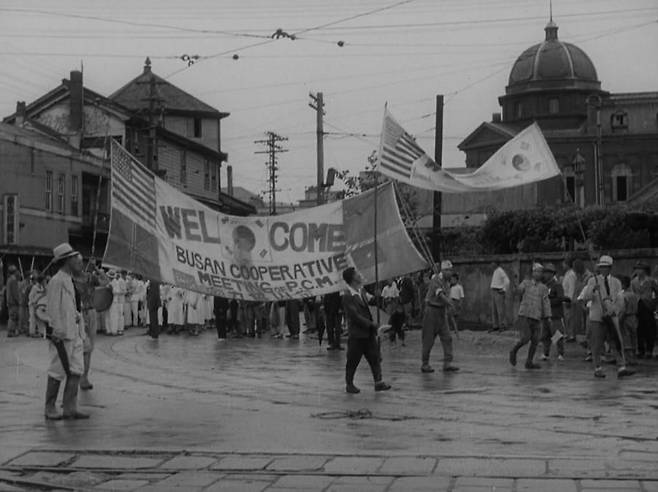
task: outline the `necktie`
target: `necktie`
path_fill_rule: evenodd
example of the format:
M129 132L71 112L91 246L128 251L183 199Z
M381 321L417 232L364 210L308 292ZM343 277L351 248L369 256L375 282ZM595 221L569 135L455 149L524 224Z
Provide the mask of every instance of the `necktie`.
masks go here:
M610 296L610 288L608 278L606 275L604 278L604 288L605 286L607 296Z

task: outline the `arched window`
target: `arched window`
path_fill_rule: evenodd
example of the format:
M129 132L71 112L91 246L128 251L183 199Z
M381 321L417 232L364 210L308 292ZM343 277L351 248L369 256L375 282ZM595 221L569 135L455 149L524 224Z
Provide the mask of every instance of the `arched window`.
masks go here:
M548 110L549 114L555 114L559 113L560 109L559 108L559 98L557 97L552 97L548 99Z
M611 115L611 127L613 131L615 130L628 129L628 113L624 111L617 111Z
M613 201L619 202L623 202L627 201L631 193L632 177L632 172L629 166L625 164L617 164L612 170L611 176L612 178L612 191Z

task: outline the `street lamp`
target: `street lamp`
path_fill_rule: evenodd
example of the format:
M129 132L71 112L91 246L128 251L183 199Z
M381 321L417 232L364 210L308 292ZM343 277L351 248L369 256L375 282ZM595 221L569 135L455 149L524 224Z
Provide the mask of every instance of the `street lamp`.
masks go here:
M601 116L602 100L601 96L597 94L594 94L587 97L586 102L587 106L592 107L596 109L596 139L594 144L595 158L594 166L595 174L595 188L596 204L602 207L605 203L604 194L604 184L602 157L602 139Z
M567 167L572 171L574 179L574 194L573 198L575 203L579 206L584 206L584 176L586 161L585 157L581 153L580 148L577 148L575 156L571 161L571 165Z

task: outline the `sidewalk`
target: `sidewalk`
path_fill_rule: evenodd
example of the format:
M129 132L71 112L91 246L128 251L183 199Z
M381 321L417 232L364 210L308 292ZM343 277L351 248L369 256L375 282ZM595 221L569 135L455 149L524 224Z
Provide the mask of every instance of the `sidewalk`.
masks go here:
M134 491L277 491L292 490L315 491L396 492L421 491L480 492L490 491L503 492L606 492L621 491L658 492L658 454L647 454L644 461L603 463L599 460L554 458L423 456L404 456L301 454L253 454L156 451L105 452L104 451L29 451L5 463L0 471L0 490L26 490L31 487L65 490Z

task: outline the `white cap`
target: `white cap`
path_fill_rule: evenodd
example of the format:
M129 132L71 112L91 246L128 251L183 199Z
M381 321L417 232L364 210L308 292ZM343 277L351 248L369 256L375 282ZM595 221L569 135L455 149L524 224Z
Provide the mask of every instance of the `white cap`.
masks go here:
M543 265L539 263L534 263L532 267L532 271L543 271L544 269Z
M441 262L441 270L445 270L452 269L453 267L453 265L450 260L445 260Z
M613 258L610 256L606 255L602 255L599 260L597 264L597 267L612 267L613 263Z

